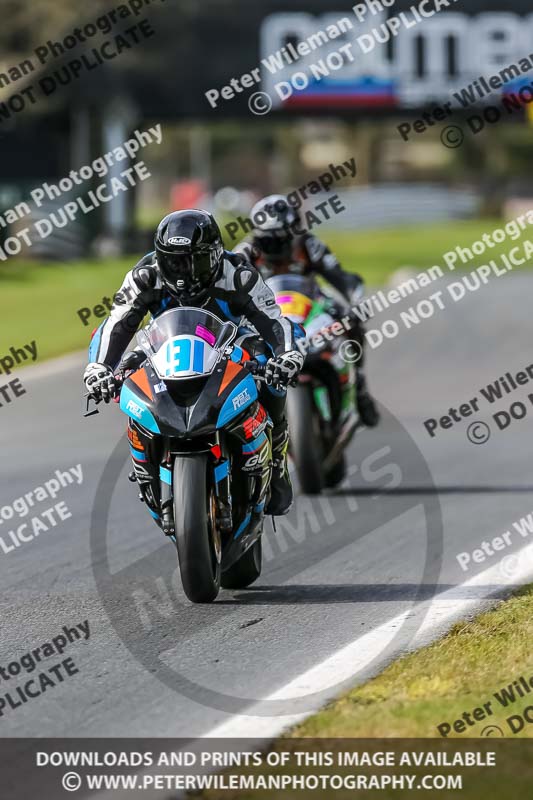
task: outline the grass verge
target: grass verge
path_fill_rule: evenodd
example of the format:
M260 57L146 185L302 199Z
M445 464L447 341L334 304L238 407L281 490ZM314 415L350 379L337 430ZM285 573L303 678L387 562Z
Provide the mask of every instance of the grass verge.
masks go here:
M456 752L495 753L495 766L435 767L432 772L440 776L461 776L461 787L426 786L425 796L446 799L482 800L530 800L533 776L530 739L533 734L533 660L530 647L533 631L533 584L472 621L459 623L441 640L393 663L376 678L350 692L280 738L268 750L269 754L288 754L290 766L267 766L284 762L263 758L262 766L247 769L227 770L226 774L244 773L258 776L367 774L365 767L351 768L340 767L339 753L396 753L395 766L382 770L387 775L411 774L416 777L414 789L420 789L423 775L432 774L428 767L412 768L413 761L401 762L402 753L448 752L451 760ZM289 800L305 797L327 800L333 796L341 800L367 796L370 792L343 786L336 790L301 791L291 787L281 795ZM261 790L254 788L222 792L211 790L198 793L202 800L258 800L280 797L276 790ZM389 786L373 793L384 798L407 800L419 793L410 788ZM527 706L532 707L528 715L532 721L514 735L505 721L512 716L517 728ZM442 739L436 727L445 722L450 724L450 734ZM324 753L331 753L330 769L317 760ZM462 732L453 732L454 720L462 720ZM484 710L485 719L474 719L475 708ZM301 752L309 754L309 762L295 761ZM379 775L379 767L367 767L370 773ZM465 711L475 723L470 726L465 719ZM398 768L403 763L411 764L410 768Z
M513 716L523 718L524 708L532 706L530 716L533 721L533 656L530 649L533 636L533 584L493 609L469 622L458 623L444 638L426 648L397 660L374 679L348 693L290 732L289 737L347 737L364 738L387 737L410 738L441 737L437 727L445 722L452 727L447 738L468 738L501 734L494 729L489 735L488 726L497 726L505 737L533 738L533 723L522 723L514 719L515 734L507 719ZM523 698L513 685L515 700L511 700L511 685L522 677L530 684L531 694L520 684ZM484 704L490 704L483 718L476 721L472 716L474 709L483 708ZM464 720L460 730L453 731L454 720ZM469 724L463 717L464 711L469 714L473 724ZM507 706L501 704L507 697Z
M384 284L393 272L400 268L408 266L418 271L425 270L434 265L440 265L446 273L448 269L443 260L443 255L458 246L466 248L482 238L483 234L502 226L501 220L493 219L458 221L429 225L405 226L381 230L367 230L353 233L349 232L337 232L323 237L346 270L359 272L369 285L376 286ZM463 268L469 270L487 262L487 258L497 258L500 253L507 253L513 243L509 240L489 251L490 255L476 256L471 263L466 264ZM320 229L316 235L321 236ZM457 270L463 265L458 264Z
M0 293L2 298L0 351L5 352L12 346L19 346L34 339L37 343L39 361L88 347L91 332L102 320L92 315L85 327L77 313L80 308L101 304L104 296L112 297L121 284L125 273L132 266L131 258L101 261L87 261L64 264L50 264L11 262L0 268Z

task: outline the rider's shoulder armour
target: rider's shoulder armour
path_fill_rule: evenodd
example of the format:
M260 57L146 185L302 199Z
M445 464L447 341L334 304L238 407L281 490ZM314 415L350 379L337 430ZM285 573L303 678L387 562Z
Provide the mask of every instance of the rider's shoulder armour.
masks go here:
M235 251L225 251L225 258L235 267L237 267L249 263L244 250L239 250Z
M323 258L327 251L326 245L317 237L311 234L302 237L302 245L309 260L312 264L320 262Z
M259 277L257 270L249 265L245 265L236 269L234 277L235 287L239 292L249 293L253 288L257 282Z
M158 276L157 268L153 262L143 263L147 257L144 258L132 271L132 277L137 287L142 291L146 291L155 288L157 282Z

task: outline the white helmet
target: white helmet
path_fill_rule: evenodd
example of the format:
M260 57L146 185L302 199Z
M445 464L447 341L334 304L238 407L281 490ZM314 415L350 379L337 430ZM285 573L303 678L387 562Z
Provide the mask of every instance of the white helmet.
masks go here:
M294 228L300 221L299 215L296 208L288 203L286 196L275 194L266 197L256 203L251 212L251 220L253 224L253 244L260 249L267 261L277 262L290 258L292 251L292 241L294 234Z

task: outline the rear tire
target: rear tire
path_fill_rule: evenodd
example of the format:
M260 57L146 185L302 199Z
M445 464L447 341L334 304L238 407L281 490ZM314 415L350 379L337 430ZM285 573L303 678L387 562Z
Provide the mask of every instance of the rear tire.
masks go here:
M289 422L290 442L290 450L296 469L302 493L312 495L321 493L324 483L322 464L323 454L322 439L317 411L315 407L310 389L306 386L298 386L288 391L287 400L287 410Z
M186 596L194 603L211 603L218 595L220 584L220 550L218 546L218 534L215 527L216 520L213 501L213 487L208 484L208 457L204 454L190 456L179 456L175 458L173 474L175 533L181 579ZM217 559L217 548L219 555Z
M228 570L223 572L221 578L221 584L224 589L244 589L258 579L261 573L262 563L262 540L260 537L252 547L247 550L236 563L231 566Z

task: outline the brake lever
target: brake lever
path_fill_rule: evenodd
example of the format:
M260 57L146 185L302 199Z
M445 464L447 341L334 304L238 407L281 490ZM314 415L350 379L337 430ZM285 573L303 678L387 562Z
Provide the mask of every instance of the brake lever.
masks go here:
M98 407L89 412L89 408L91 400L95 403L96 407L101 401L95 400L88 392L84 396L86 399L86 406L84 414L83 412L83 417L89 417L100 413Z
M90 393L85 393L83 396L86 400L85 412L83 413L83 417L90 417L100 413L99 409L96 406L91 412L89 409L91 401L97 406L104 401L101 399L97 400ZM112 400L116 400L120 396L120 392L126 379L125 372L120 371L115 375L116 387L116 393Z

